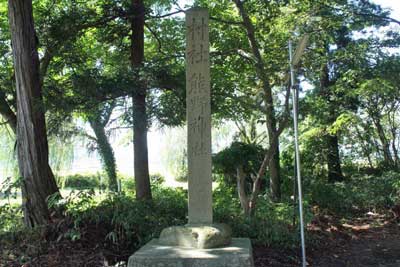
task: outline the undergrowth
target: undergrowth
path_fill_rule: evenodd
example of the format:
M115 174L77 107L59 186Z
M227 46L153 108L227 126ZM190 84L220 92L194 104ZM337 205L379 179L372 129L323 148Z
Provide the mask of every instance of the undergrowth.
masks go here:
M187 221L187 191L182 189L173 189L162 186L162 177L152 179L153 201L137 201L132 188L127 188L121 193L96 194L94 189L73 191L62 199L50 198L49 203L50 208L63 216L54 216L51 223L46 227L33 230L25 229L22 223L22 211L19 205L4 202L0 207L0 250L14 250L15 263L22 264L29 261L36 255L47 253L58 244L73 244L73 247L82 249L94 246L103 251L105 255L112 255L114 261L125 260L129 255L152 239L158 237L163 228L174 225L184 225ZM226 223L231 226L235 237L249 237L256 244L286 248L297 247L299 243L298 224L295 219L298 215L297 209L291 202L273 203L265 196L261 195L252 218L243 215L235 189L221 182L213 195L214 221ZM306 222L310 222L313 216L310 206L317 206L321 209L337 214L348 214L373 210L385 209L400 202L400 174L388 171L380 176L356 176L344 183L327 184L315 182L306 189L305 214Z

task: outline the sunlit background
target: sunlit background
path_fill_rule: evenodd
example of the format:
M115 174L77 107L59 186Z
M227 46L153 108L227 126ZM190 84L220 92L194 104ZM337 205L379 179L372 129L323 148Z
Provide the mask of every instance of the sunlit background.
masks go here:
M175 183L174 178L177 175L176 170L180 168L179 164L186 164L182 158L185 154L186 140L186 131L185 127L171 128L161 128L153 125L148 134L149 162L150 173L159 173L166 177L167 183L171 184ZM58 169L57 174L62 175L77 173L94 173L103 171L98 154L95 152L90 152L87 147L87 141L83 140L77 140L72 144L57 144L53 141L50 148L51 160L54 169ZM125 175L133 176L133 155L132 130L127 129L117 131L111 138L112 146L113 146L116 158L118 172ZM0 183L5 177L17 174L15 155L9 152L14 150L14 144L11 135L3 131L0 135ZM228 122L224 125L213 129L213 152L217 152L230 144L235 133L235 127ZM400 21L400 1L394 0L374 0L374 2L385 8L389 8L392 12L391 17ZM180 0L179 4L183 9L186 5L190 5L191 1ZM84 125L83 127L90 131L90 127ZM389 27L399 27L393 24ZM56 148L58 153L53 153Z

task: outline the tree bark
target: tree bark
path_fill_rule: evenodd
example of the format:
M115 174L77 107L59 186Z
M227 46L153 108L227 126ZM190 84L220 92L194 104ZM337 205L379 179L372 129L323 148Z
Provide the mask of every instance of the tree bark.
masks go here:
M237 175L236 173L237 181L237 189L239 198L241 205L243 211L246 216L250 215L250 205L249 198L247 195L245 185L246 175L243 170L243 166L238 166L237 169Z
M270 146L275 146L274 151L275 149L275 152L269 163L270 183L270 192L271 198L275 201L279 201L281 197L281 188L280 163L280 162L279 141L278 141L273 144L270 144Z
M89 117L89 122L95 134L98 151L102 160L104 170L106 171L108 179L108 187L110 191L117 192L118 190L116 167L116 162L114 152L112 147L109 141L105 131L105 126L101 121L99 116Z
M138 86L133 92L132 98L133 110L134 138L134 170L136 189L136 198L140 200L150 199L152 198L149 173L148 162L147 130L148 125L147 120L146 100L147 90L145 81L142 78L139 72L143 65L144 59L144 24L145 8L143 0L132 0L133 16L131 23L132 32L131 39L131 62L135 73Z
M397 139L396 132L397 132L396 128L392 128L391 130L392 136L392 142L391 142L393 154L394 154L394 166L398 168L400 164L400 160L398 150L396 144L396 137Z
M338 137L335 135L329 135L329 134L326 136L328 152L327 156L328 174L328 181L331 183L336 182L340 182L344 180L344 177L342 173L340 159L339 150Z
M48 146L45 120L41 90L39 68L39 62L32 10L32 1L26 0L9 0L8 4L9 10L9 19L11 34L13 52L17 95L17 145L19 170L22 177L22 192L24 219L26 225L30 227L46 224L50 219L49 210L47 204L47 198L51 195L59 192L51 169L48 164Z

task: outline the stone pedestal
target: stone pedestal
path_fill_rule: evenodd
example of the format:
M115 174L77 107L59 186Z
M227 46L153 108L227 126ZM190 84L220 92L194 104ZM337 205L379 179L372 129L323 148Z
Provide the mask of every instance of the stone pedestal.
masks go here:
M175 246L191 248L206 249L220 247L230 244L231 240L231 229L228 225L224 224L196 225L189 225L182 226L175 226L169 227L163 230L160 235L159 242L160 245Z
M206 249L197 249L181 247L159 245L158 239L154 239L129 258L128 267L254 267L250 240L246 238L234 238L229 246L220 248Z

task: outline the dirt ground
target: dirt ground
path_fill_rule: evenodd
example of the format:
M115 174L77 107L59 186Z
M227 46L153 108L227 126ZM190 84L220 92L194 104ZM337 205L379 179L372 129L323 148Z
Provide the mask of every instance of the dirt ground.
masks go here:
M313 239L307 250L307 260L308 266L329 267L343 267L348 266L354 267L358 266L369 267L375 266L384 267L400 267L400 224L392 217L371 213L361 218L356 218L350 221L341 220L328 216L323 216L316 218L308 228L308 237ZM262 247L254 247L254 254L255 266L260 267L269 266L284 267L301 265L300 251L292 250L283 251L278 249L274 249Z

